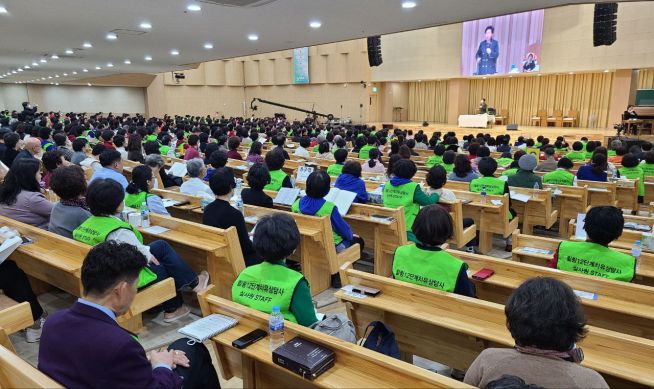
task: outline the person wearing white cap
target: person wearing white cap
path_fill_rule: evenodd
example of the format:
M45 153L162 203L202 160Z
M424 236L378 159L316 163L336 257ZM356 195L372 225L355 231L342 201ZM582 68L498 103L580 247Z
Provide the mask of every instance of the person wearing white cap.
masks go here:
M532 154L526 154L519 158L518 164L519 168L516 174L509 176L508 181L509 186L515 187L534 188L542 189L542 181L541 177L534 174L533 171L537 165L536 157Z

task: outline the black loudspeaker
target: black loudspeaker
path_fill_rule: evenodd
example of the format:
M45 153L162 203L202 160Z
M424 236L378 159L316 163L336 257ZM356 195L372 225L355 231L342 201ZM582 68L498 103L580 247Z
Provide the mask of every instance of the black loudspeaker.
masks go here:
M599 3L595 5L594 14L593 37L593 44L595 47L604 45L609 46L615 42L617 38L616 25L617 27L617 21L618 3Z
M368 53L369 65L372 67L379 66L383 63L381 49L381 36L373 36L367 38L368 48Z
M508 124L507 126L507 130L512 131L517 131L518 129L518 125L516 124Z

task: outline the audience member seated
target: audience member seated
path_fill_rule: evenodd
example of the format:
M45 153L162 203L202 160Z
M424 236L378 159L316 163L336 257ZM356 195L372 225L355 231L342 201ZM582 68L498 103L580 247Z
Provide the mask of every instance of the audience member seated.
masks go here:
M251 145L246 160L247 162L256 164L257 163L262 164L264 163L264 159L261 154L262 152L262 145L259 141L254 141Z
M87 186L85 175L83 169L76 165L71 165L56 169L51 180L51 188L60 199L60 201L54 205L50 217L48 230L62 236L72 239L73 230L75 229L91 216L85 198Z
M354 201L356 203L367 203L369 196L364 182L361 178L362 168L360 163L356 161L347 161L342 170L342 174L339 175L334 186L339 189L356 193L357 195Z
M316 159L322 159L331 161L335 161L334 155L332 154L330 149L330 145L328 141L323 141L319 144L317 153L315 156Z
M66 166L70 163L65 160L63 153L57 149L52 150L48 151L43 154L42 161L45 173L42 178L41 182L44 189L50 189L50 182L53 172L58 168L62 166Z
M469 158L466 155L460 154L455 157L454 163L454 167L452 172L449 176L448 179L452 181L469 182L479 177L479 175L473 171L471 163Z
M309 137L305 136L304 136L300 138L299 143L299 147L297 147L293 155L303 158L310 158L310 154L308 150L310 146L311 141Z
M586 155L584 151L584 147L583 143L579 141L575 141L572 147L573 149L574 150L566 154L566 157L574 162L575 161L583 161L586 159Z
M121 156L123 160L127 160L127 152L124 146L125 142L125 137L122 135L115 135L112 140L113 144L115 145L115 149L121 153ZM60 149L59 146L58 149Z
M143 163L144 159L142 147L142 137L136 133L133 133L130 137L126 149L128 153L128 160L136 162Z
M239 138L237 137L231 137L228 141L228 147L229 151L227 152L228 156L229 159L242 160L244 159L242 157L238 150L239 147L241 142Z
M264 187L270 183L271 179L268 169L265 165L257 163L250 167L247 178L249 188L244 188L241 193L241 196L244 204L268 208L273 208L273 199L264 192Z
M47 229L53 205L41 192L40 183L41 179L40 162L35 158L22 158L15 160L0 187L0 215L4 216L17 221L41 228Z
M643 171L645 177L654 177L654 151L650 150L651 151L646 151L644 154L644 159L645 160L641 161L640 166Z
M156 178L158 174L161 178L162 182L158 186L160 189L162 184L164 188L168 188L181 185L182 179L178 177L175 177L165 172L165 164L164 160L162 156L158 154L150 154L144 159L144 164L151 168L154 177Z
M557 161L555 155L555 149L551 146L549 146L544 149L544 154L546 159L538 164L534 170L534 171L539 172L551 172L556 170L558 166Z
M15 159L20 159L24 158L31 159L35 159L41 156L43 151L41 147L41 143L38 138L33 137L26 140L25 141L24 149L16 155Z
M428 172L426 176L426 182L429 187L426 191L427 196L433 193L437 193L439 197L439 201L453 202L457 200L456 196L451 190L444 188L447 181L447 173L444 168L440 165L434 165Z
M188 146L185 150L183 159L188 160L201 157L199 151L198 152L199 140L199 136L197 135L193 134L188 137Z
M269 151L265 156L265 163L269 171L271 178L271 182L263 189L274 191L279 191L282 187L293 188L293 185L290 177L282 170L286 160L281 149L275 148Z
M260 258L255 251L249 238L243 214L237 209L230 205L230 200L234 193L234 189L236 185L233 173L231 169L223 167L215 170L210 179L210 187L215 196L215 200L205 207L203 217L203 224L222 229L226 229L230 227L236 227L240 245L242 251L246 266L251 266L261 262Z
M380 159L382 153L377 149L372 149L369 153L370 159L366 162L362 164L362 171L368 173L374 173L381 174L385 173L386 169Z
M577 172L577 179L581 180L592 181L606 182L608 178L607 169L607 157L603 154L595 152L592 159L590 164L584 165L580 167Z
M546 388L609 388L602 376L593 370L580 366L584 354L576 345L587 333L585 316L581 304L571 288L562 282L551 278L534 278L528 280L515 290L509 298L505 307L508 328L516 344L514 348L490 348L483 350L468 369L464 379L465 383L482 388L505 375L518 376L528 384L536 385Z
M3 139L5 147L5 151L0 160L4 163L7 168L11 167L12 164L19 152L20 140L20 136L16 133L11 132L4 135L2 139Z
M584 226L576 226L582 228L587 232L587 242L562 241L549 266L556 269L622 281L631 282L635 276L636 259L629 255L607 248L610 243L621 236L624 226L624 218L621 210L611 206L592 207L586 214Z
M99 161L103 168L95 171L89 181L90 184L97 179L111 179L121 184L124 190L127 188L128 182L124 175L122 174L123 168L122 158L120 152L113 150L105 150L100 154Z
M625 146L621 146L615 150L616 154L615 156L612 156L608 158L608 162L614 163L615 164L619 164L621 163L623 158L628 152L627 148Z
M574 163L566 157L562 157L557 164L557 170L547 173L543 177L543 184L549 184L575 186L577 185L577 177L569 171L574 167Z
M73 154L71 158L71 163L78 165L87 158L87 151L90 151L90 146L89 148L88 140L80 137L75 139L72 143L73 150Z
M278 307L286 320L305 326L310 326L318 321L308 283L301 273L286 267L286 259L295 252L300 242L300 234L296 224L292 217L286 214L277 213L262 217L257 224L254 232L253 245L257 252L263 259L262 263L244 269L235 281L232 287L232 298L235 302L252 308L268 314L272 313L274 307ZM274 293L268 292L274 288L278 288L283 293Z
M363 159L365 160L370 158L369 152L373 149L376 149L376 138L373 136L369 136L367 140L367 144L360 148L359 153L359 159Z
M425 206L435 204L439 201L439 196L436 192L428 195L423 192L418 183L411 181L418 170L414 162L403 158L394 163L393 169L393 174L389 181L385 184L382 195L384 207L398 209L396 208L403 207L408 240L415 242L416 238L412 231L412 226L421 206Z
M212 364L209 352L202 343L188 344L188 339L181 339L171 344L166 351L151 350L149 358L135 335L121 328L116 321L116 317L126 313L136 296L139 273L147 264L147 259L133 245L109 241L100 244L90 251L84 261L81 273L84 297L78 299L72 307L52 314L45 326L39 350L38 369L65 387L112 388L138 387L145 388L220 387L216 371Z
M348 151L344 149L337 149L334 154L335 163L328 166L327 173L331 176L338 177L342 173L344 165L348 155Z
M636 155L631 153L629 153L623 156L622 163L622 167L619 169L620 177L624 177L630 179L639 179L638 188L638 202L642 204L645 191L645 184L644 186L645 177L643 169L641 167L640 162Z
M536 157L532 154L527 154L520 157L518 164L519 170L513 175L509 176L507 181L509 186L536 189L542 189L542 178L539 176L534 174L533 171L537 164Z
M186 316L190 313L190 309L184 304L181 291L186 290L198 293L206 289L209 278L208 273L204 271L197 275L190 268L166 241L158 240L147 245L143 245L143 238L139 231L116 216L124 209L124 192L119 184L111 179L99 179L88 186L86 201L93 216L88 219L73 231L73 239L92 246L111 240L135 246L147 258L148 268L156 275L155 279L162 280L170 277L174 279L177 292L176 296L162 304L164 312L163 322L173 322ZM144 278L142 286L155 280Z
M203 179L207 174L207 169L202 159L196 158L186 162L187 173L189 177L188 181L183 182L180 188L180 192L186 194L196 196L207 196L213 198L213 193L208 185L204 183Z
M416 244L410 244L398 247L395 252L392 267L393 277L399 280L466 296L475 297L476 293L475 286L468 278L467 271L468 267L465 262L449 254L440 247L453 236L453 228L451 216L446 209L438 205L431 205L421 209L415 219L413 229L416 239Z
M162 198L149 192L153 187L154 183L152 171L148 166L140 165L134 168L132 172L132 182L126 187L125 205L128 207L139 210L141 209L143 203L146 204L150 212L167 216L170 216L163 203Z

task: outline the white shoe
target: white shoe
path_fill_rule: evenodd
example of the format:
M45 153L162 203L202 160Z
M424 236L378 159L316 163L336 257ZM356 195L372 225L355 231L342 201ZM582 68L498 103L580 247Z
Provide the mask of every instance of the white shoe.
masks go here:
M35 322L34 325L26 329L26 341L29 343L35 343L39 341L42 333L43 324L45 323L45 318L42 317Z
M163 321L166 323L171 323L176 321L189 315L191 311L189 307L184 304L183 305L179 307L176 311L168 313L164 313Z
M202 271L198 276L198 283L194 289L193 287L193 292L198 293L198 294L204 291L207 287L210 279L209 275L207 271Z

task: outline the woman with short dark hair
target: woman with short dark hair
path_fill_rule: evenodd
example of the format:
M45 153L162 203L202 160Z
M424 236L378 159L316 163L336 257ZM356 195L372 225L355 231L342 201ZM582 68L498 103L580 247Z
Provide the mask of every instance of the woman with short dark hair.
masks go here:
M264 163L264 159L261 154L262 152L262 145L259 141L255 141L251 144L246 161L248 162L256 164L262 164Z
M244 188L241 193L242 201L246 204L268 208L273 208L273 199L264 192L264 187L270 183L271 179L268 169L265 165L256 163L250 167L247 177L249 188Z
M319 144L318 148L318 152L315 156L315 158L319 159L323 159L331 161L335 161L334 155L331 152L330 147L330 143L327 141L323 141Z
M290 178L283 170L284 165L286 160L283 153L282 149L278 148L275 148L267 153L265 157L265 164L269 171L271 178L271 182L265 186L265 190L279 191L282 187L293 188L292 182Z
M383 174L386 170L385 166L381 161L381 153L377 148L369 150L369 160L362 165L362 171L368 173L374 173Z
M479 177L479 175L473 171L471 163L469 158L466 155L460 154L455 157L454 162L454 167L452 172L449 176L448 179L452 181L469 182Z
M336 180L334 187L340 189L356 193L357 195L354 201L356 203L361 203L365 204L368 200L369 196L364 182L361 178L362 169L360 163L356 161L347 161L345 164L341 173Z
M149 210L154 213L163 215L170 216L169 212L166 209L161 198L154 194L150 193L154 185L154 179L152 170L149 166L143 165L139 165L132 170L132 182L126 187L125 206L139 210L145 202Z
M607 168L608 170L607 158L604 154L596 151L593 156L590 164L584 165L580 167L577 172L577 178L580 180L596 181L603 182L607 182L608 178Z
M528 383L548 388L609 388L602 376L593 370L580 366L584 353L575 345L584 338L587 332L585 316L580 303L572 289L564 283L555 279L546 277L527 280L512 293L505 307L508 328L515 342L515 348L489 348L481 352L465 374L464 383L483 388L490 382L507 375L519 376Z
M2 186L0 186L0 215L28 224L44 229L47 229L50 217L54 204L45 198L40 190L41 172L40 173L41 164L39 160L34 158L18 158L14 162L4 179Z
M54 205L50 218L48 230L62 236L72 239L72 234L75 229L91 216L85 198L87 186L85 174L82 168L76 165L71 165L56 169L51 180L51 188L60 199L60 201Z
M243 159L241 155L238 151L238 147L240 146L241 140L237 137L233 137L229 138L228 143L228 158L237 160L241 160Z

